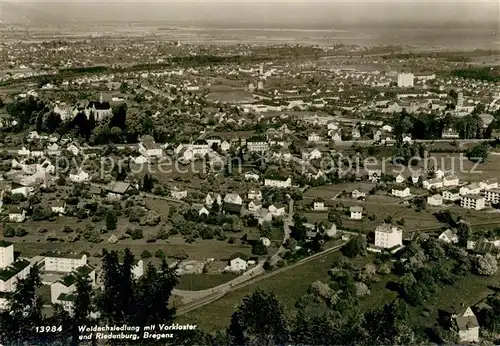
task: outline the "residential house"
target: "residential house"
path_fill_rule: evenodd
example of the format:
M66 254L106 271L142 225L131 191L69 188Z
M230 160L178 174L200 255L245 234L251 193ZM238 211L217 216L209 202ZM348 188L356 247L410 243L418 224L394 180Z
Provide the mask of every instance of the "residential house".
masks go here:
M191 150L193 155L196 156L202 156L202 157L209 153L209 146L206 140L205 140L199 139L201 140L196 140L190 147Z
M245 173L244 177L246 181L259 181L260 177L260 176L256 171L252 170L250 171Z
M457 313L452 315L452 319L454 323L455 328L458 333L458 337L461 343L466 343L479 342L479 324L477 318L470 307L466 307L465 311Z
M186 191L188 190L182 190L180 189L176 186L174 186L171 190L171 197L176 199L180 200L187 197L188 192Z
M387 248L389 249L398 246L402 246L402 240L403 230L395 226L385 223L379 225L375 230L375 247Z
M314 132L309 134L307 139L309 143L310 142L317 142L321 141L321 137L316 133Z
M444 128L442 132L442 138L445 139L459 139L459 133L452 128Z
M60 304L65 311L72 312L73 305L76 300L75 291L76 293L76 284L79 277L89 277L91 285L94 286L96 285L96 274L95 269L87 265L76 268L73 272L66 275L59 280L55 282L50 286L51 292L51 304Z
M243 201L239 194L235 193L229 193L225 195L224 199L224 203L227 203L241 205L243 204Z
M146 157L150 157L159 158L163 157L163 150L160 144L155 142L152 136L145 136L142 140L138 145L139 147L138 149L141 154Z
M250 200L261 200L262 198L262 192L259 190L250 190L247 195L247 198Z
M76 174L69 174L69 180L73 182L78 183L84 182L90 180L90 175L81 168L80 168Z
M17 151L19 152L17 152L19 156L30 156L31 152L31 151L27 149L27 148L23 146L22 148Z
M269 206L268 210L274 218L275 217L281 217L285 215L286 211L284 206L279 204L275 204L277 205L273 205Z
M244 254L240 253L236 253L229 258L229 264L225 269L225 271L234 272L242 272L247 270L248 266L247 259L249 258Z
M50 156L56 156L61 154L61 151L58 144L56 143L52 143L47 146L47 154Z
M25 221L27 217L26 216L26 211L24 208L17 206L11 206L9 210L9 221L12 222L21 223Z
M445 175L445 172L443 170L439 169L438 169L434 171L434 173L437 179L443 179Z
M492 189L487 189L485 192L485 198L490 204L495 205L499 204L500 202L500 188L494 188Z
M54 252L50 252L45 254L44 267L45 271L62 272L70 273L80 267L87 265L87 256L84 254L61 254Z
M395 177L395 182L398 184L402 184L406 181L405 177L401 174L399 174L399 175Z
M265 152L269 150L269 144L264 136L254 136L252 137L247 139L246 144L247 148L249 152Z
M497 189L499 187L498 180L495 178L487 180L486 180L479 183L480 186L482 191L493 189Z
M434 178L436 179L424 180L423 183L423 188L429 190L433 188L434 188L438 189L443 187L443 180L439 178Z
M482 190L480 184L476 183L473 183L466 186L460 188L459 191L460 195L464 196L467 195L479 195Z
M457 176L453 175L445 175L447 176L443 177L443 187L454 187L459 185L459 179Z
M353 220L361 220L363 216L363 207L359 206L351 206L349 210L350 212L350 219Z
M372 170L370 169L365 169L366 173L367 173L367 177L371 182L375 183L379 181L382 175L382 171L379 169Z
M230 150L231 146L231 144L227 141L223 141L220 146L220 149L224 152L226 152Z
M110 198L120 198L124 197L126 192L132 187L129 183L122 182L116 181L118 182L113 182L109 184L106 188L107 196Z
M396 197L402 198L406 198L410 196L411 196L410 188L408 187L404 188L400 187L402 188L394 188L391 190L391 194Z
M412 139L411 135L407 134L405 135L403 135L402 141L403 143L407 143L411 144L412 143Z
M351 192L351 195L354 200L355 199L365 198L366 196L366 192L359 190L360 189L356 189Z
M222 207L222 210L227 213L237 215L241 215L242 210L243 208L242 204L232 203L224 203Z
M72 143L73 144L68 145L66 149L68 151L74 155L74 156L78 156L78 155L81 151L81 149L79 147Z
M422 175L421 172L413 172L411 178L413 184L418 184Z
M447 243L451 243L455 244L459 242L458 235L453 230L449 229L439 235L438 239Z
M455 188L456 189L444 190L442 196L443 196L443 200L448 201L457 201L461 199L461 196L459 192L459 189Z
M220 195L221 194L218 194L208 193L205 199L205 205L211 208L215 202L216 203L219 205L222 205L222 199Z
M267 186L279 188L289 188L292 186L292 182L290 177L286 178L284 178L277 176L269 176L264 178L264 186Z
M52 212L53 213L57 214L62 215L66 213L66 208L65 210L66 204L64 201L57 201L51 206Z
M443 203L443 198L441 195L437 194L430 196L427 198L427 204L431 206L441 206Z
M209 216L209 214L210 214L208 210L203 206L198 212L199 217L200 216L204 215L205 216Z
M462 197L460 206L467 209L480 210L484 208L485 208L485 199L483 196L477 195L466 195Z
M316 211L324 211L328 209L325 207L325 203L323 199L319 198L313 201L313 210Z
M251 213L255 213L261 210L262 206L262 203L256 200L252 200L248 205L248 209Z

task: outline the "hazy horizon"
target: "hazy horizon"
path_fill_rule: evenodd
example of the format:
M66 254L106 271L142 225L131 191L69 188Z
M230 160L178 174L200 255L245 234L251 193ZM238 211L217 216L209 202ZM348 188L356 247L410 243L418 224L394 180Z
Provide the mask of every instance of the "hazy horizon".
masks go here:
M339 26L348 25L365 26L369 25L386 26L430 26L470 24L490 26L495 29L500 27L500 6L498 1L476 2L441 1L362 1L339 1L327 0L310 2L285 0L269 2L258 0L247 2L200 0L195 2L187 1L182 2L169 0L145 2L131 1L119 2L115 0L100 2L81 1L76 0L54 1L33 0L27 1L4 0L2 14L4 23L18 23L22 22L63 24L61 23L135 22L188 23L192 25L211 25L219 27L230 27L239 26L243 27L312 28L327 28L334 29Z

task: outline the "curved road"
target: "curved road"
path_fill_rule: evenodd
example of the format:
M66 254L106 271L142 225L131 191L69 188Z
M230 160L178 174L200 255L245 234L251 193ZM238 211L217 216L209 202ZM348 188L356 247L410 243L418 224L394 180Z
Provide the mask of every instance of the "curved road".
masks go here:
M286 271L306 263L313 261L317 259L325 256L331 252L337 251L343 247L346 242L344 242L341 244L325 250L321 252L308 257L295 263L285 267L278 269L256 277L241 284L234 285L222 291L215 292L198 300L194 301L184 305L177 310L176 314L179 315L185 314L198 308L221 298L226 294L254 283L271 277L282 273Z

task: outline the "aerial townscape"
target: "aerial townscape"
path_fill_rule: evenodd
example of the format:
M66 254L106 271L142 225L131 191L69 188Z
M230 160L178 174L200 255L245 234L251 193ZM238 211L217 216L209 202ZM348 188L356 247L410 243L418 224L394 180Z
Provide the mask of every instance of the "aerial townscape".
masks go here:
M372 31L373 42L341 37L370 32L369 27L341 29L258 29L232 23L225 27L146 20L128 23L101 19L97 2L91 11L64 9L68 15L97 15L86 22L58 21L57 7L7 3L1 8L0 39L0 345L377 345L494 344L500 341L500 53L499 39L484 20L479 28L487 34L483 40L469 39L476 27L461 26L459 37L450 38L438 24L431 33L415 30L407 43L379 28ZM404 35L410 35L398 24L393 29ZM237 4L213 3L218 8Z

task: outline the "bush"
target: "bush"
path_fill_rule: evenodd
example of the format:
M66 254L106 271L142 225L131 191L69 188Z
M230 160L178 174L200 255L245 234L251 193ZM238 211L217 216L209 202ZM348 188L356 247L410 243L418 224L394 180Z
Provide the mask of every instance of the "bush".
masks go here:
M15 234L18 237L23 237L29 233L24 229L25 228L20 227L16 229Z
M139 229L137 228L133 230L127 230L127 232L126 233L130 235L133 240L143 239L143 233L142 229Z
M180 250L176 252L173 257L178 260L184 260L188 258L188 254L183 250Z
M157 240L158 239L154 236L149 236L147 240L147 243L155 243Z
M74 230L70 227L66 225L65 225L62 231L64 233L72 233L73 231Z
M143 259L151 258L152 256L152 255L149 251L145 250L141 253L140 257Z
M166 257L164 252L160 249L158 249L155 253L155 257L160 259L164 259Z
M162 227L158 232L156 238L159 239L164 240L168 239L169 235L169 233L166 229Z
M109 211L108 212L106 215L106 228L109 230L114 230L116 229L117 217L114 211Z
M6 225L4 229L4 236L7 238L14 237L15 235L15 230L13 226L11 225Z

